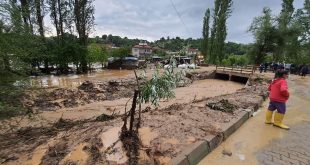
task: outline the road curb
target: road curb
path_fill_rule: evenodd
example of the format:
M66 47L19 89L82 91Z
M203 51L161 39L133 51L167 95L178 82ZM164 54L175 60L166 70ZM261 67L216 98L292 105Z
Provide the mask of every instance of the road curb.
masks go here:
M193 165L197 164L208 154L212 151L218 146L232 134L248 120L253 112L252 111L242 111L240 117L232 124L225 127L224 128L222 132L217 135L213 136L210 135L205 138L205 140L199 141L195 143L180 153L177 157L172 159L169 163L169 165Z

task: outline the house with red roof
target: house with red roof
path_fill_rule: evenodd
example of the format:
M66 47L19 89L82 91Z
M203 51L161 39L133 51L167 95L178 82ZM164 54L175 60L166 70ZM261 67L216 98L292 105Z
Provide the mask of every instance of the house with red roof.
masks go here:
M146 59L151 57L152 53L152 47L150 46L145 42L140 42L139 44L132 47L132 55L140 59Z

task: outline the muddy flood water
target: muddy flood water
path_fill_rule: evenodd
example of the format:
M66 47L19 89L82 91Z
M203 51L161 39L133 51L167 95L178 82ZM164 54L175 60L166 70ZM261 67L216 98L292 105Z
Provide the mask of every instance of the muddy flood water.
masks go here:
M60 76L56 76L52 75L48 76L44 76L32 77L31 80L31 86L38 87L60 87L67 88L76 87L80 85L85 81L87 80L94 81L108 80L118 78L125 78L132 75L134 71L128 70L99 70L92 73L86 74L76 75L78 74L72 74Z
M18 160L7 164L11 164L24 162L24 164L43 164L53 162L58 162L58 164L66 164L69 162L74 162L78 164L88 164L89 156L95 157L89 153L93 149L92 146L103 146L95 152L104 153L106 161L121 164L128 162L128 158L119 137L121 129L120 119L116 119L115 124L107 125L104 123L87 123L80 128L76 127L72 130L61 132L44 143L36 146L34 150L31 154L20 154ZM26 127L40 127L57 122L60 119L80 120L89 119L93 119L103 114L110 115L114 113L119 114L124 114L126 104L128 101L127 110L131 107L131 101L128 102L129 98L119 98L114 100L105 100L91 103L70 108L63 108L52 111L42 111L34 116L33 119L16 117L7 121L2 121L0 125L9 125L15 127L16 129ZM168 100L162 100L159 104L161 109L167 108L173 105L183 105L198 100L234 93L240 89L244 88L244 84L228 81L213 79L207 79L203 80L197 80L185 87L174 88L175 98ZM141 120L145 124L139 131L139 136L143 146L139 153L139 160L148 162L150 158L146 151L157 143L162 141L169 146L178 146L189 145L195 142L197 137L190 136L179 139L170 135L162 139L163 133L169 129L160 131L161 127L156 126L163 116L159 114L153 114ZM113 79L129 78L134 76L133 71L119 70L115 71L104 71L86 75L56 76L33 78L32 85L45 88L47 87L76 88L86 80L93 81L97 81ZM211 113L198 111L206 115L211 115L209 122L213 122L213 118L220 118L216 122L227 122L231 120L221 119L226 117L235 118L234 115L217 112ZM179 117L191 123L192 121L183 117L182 114L188 111L189 106L182 111L170 112L175 114L170 114L171 126L178 123L173 120L179 121ZM166 164L172 159L168 155L156 156L161 164ZM155 108L147 104L142 104L142 110L149 106L151 110ZM54 160L54 152L64 150L63 153L56 153L56 158L61 160ZM161 150L165 149L163 145L159 145ZM155 127L159 130L154 131ZM156 137L158 142L154 141ZM177 148L175 153L179 152ZM174 125L175 129L178 126Z

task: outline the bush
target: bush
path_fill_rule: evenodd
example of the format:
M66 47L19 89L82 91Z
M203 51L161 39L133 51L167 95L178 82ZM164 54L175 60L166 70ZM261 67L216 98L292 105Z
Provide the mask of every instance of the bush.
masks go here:
M227 66L238 65L242 66L248 64L248 60L246 56L242 55L229 55L227 58L222 61L222 64Z

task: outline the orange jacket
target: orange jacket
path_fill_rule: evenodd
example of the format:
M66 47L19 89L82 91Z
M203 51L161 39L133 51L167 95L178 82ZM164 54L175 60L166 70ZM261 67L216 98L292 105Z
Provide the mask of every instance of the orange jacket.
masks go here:
M286 80L283 78L278 78L274 80L273 80L269 86L268 90L270 91L269 97L271 101L281 102L285 103L288 100L289 96L288 88Z

